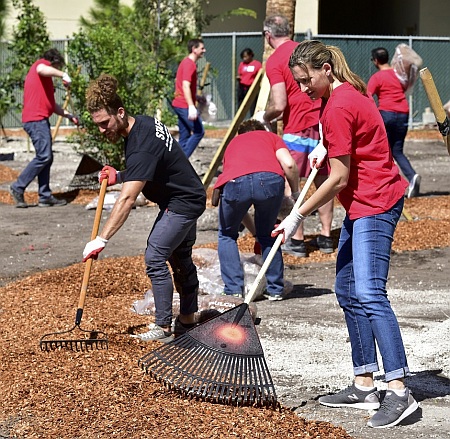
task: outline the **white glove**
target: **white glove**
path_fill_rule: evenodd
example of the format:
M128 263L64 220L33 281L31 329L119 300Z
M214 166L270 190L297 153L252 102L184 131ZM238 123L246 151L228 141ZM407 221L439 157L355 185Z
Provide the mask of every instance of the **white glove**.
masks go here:
M322 165L324 160L327 154L327 150L322 143L323 142L319 142L315 148L313 150L308 156L308 157L311 169L312 168L316 167L318 170Z
M70 86L70 85L72 81L69 75L65 72L64 71L62 78L62 79L64 86Z
M271 233L271 237L275 237L281 233L283 233L283 243L294 235L300 224L304 221L305 217L296 210L290 213Z
M254 116L253 118L262 124L266 130L267 131L272 131L270 125L264 118L265 111L258 111Z
M198 118L198 114L197 109L194 105L190 105L188 108L188 119L191 120L195 120Z
M108 241L108 240L105 239L99 236L98 235L95 239L87 243L83 252L83 262L90 258L95 259L97 259L98 255L105 247Z

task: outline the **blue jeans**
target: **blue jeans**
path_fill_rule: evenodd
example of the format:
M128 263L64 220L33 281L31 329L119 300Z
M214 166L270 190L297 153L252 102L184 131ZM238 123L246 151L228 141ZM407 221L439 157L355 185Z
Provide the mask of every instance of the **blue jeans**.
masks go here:
M197 147L204 135L204 128L199 113L197 119L193 121L188 119L188 109L186 108L173 107L174 110L178 117L179 137L178 143L179 143L184 152L187 157L190 157L195 149Z
M192 260L192 248L196 239L196 224L197 218L191 218L166 210L159 213L148 239L145 255L146 271L151 281L155 304L155 324L160 325L170 325L172 321L173 285L174 281L177 291L180 295L180 314L187 315L198 311L197 293L199 285L196 268ZM167 265L168 260L173 270L173 282L171 274Z
M353 366L355 376L378 371L377 354L377 343L382 358L386 381L402 378L409 375L409 371L400 329L387 295L386 286L390 261L391 246L395 229L403 208L404 200L402 197L393 207L384 213L352 220L346 217L342 226L338 249L335 290L339 304L343 310L351 343Z
M402 113L390 112L381 110L380 113L383 119L385 126L389 143L392 151L393 157L407 180L410 182L416 173L403 151L404 143L408 128L408 114Z
M266 258L275 241L270 235L276 220L284 195L284 178L274 173L262 172L242 176L225 184L220 200L219 209L219 224L218 249L221 271L221 275L225 285L224 291L228 294L242 294L244 290L244 273L241 264L237 242L239 227L244 216L252 205L254 205L256 234L262 249L263 260ZM281 250L280 247L266 273L267 289L268 294L282 294L284 285L283 276L284 267Z
M36 152L36 155L19 176L16 182L12 184L13 189L21 193L23 193L30 183L38 176L38 187L39 201L43 201L47 199L51 196L50 181L50 169L53 161L52 140L50 126L48 118L40 121L24 123L24 129L30 137Z

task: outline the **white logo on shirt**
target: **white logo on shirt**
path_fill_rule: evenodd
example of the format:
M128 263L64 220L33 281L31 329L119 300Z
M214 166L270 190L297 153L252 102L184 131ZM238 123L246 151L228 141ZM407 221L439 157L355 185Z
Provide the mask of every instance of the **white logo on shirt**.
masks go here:
M173 144L173 138L165 125L157 119L155 117L155 128L156 132L155 133L156 137L164 141L165 143L166 148L170 151L171 151Z

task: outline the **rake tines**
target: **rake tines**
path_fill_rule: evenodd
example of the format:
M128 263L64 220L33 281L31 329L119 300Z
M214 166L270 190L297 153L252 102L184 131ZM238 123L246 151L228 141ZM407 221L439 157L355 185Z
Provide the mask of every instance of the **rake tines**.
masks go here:
M70 330L45 334L40 338L40 348L44 351L49 351L63 349L67 349L75 351L87 351L95 349L108 349L108 337L104 332L95 330L95 331L84 330L76 323ZM81 333L80 338L65 338L64 335L72 333L77 328Z
M275 390L251 316L247 309L237 326L232 323L240 307L247 307L243 304L207 322L142 357L138 362L145 372L169 388L180 392L186 396L211 402L240 406L244 405L278 407Z

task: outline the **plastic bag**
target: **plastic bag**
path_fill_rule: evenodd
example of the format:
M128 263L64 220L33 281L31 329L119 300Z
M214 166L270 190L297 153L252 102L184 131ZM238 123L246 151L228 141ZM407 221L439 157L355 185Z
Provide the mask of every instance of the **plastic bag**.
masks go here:
M237 297L213 294L198 295L198 311L196 314L196 321L201 322L205 321L217 315L235 307L243 303L243 299ZM145 294L143 299L135 301L132 305L131 310L133 312L140 315L155 315L155 309L154 298L152 290L148 290ZM179 294L174 294L173 301L173 314L175 315L179 314L180 306ZM249 311L254 321L257 316L257 308L256 304L252 303L249 306Z
M224 284L221 277L220 270L220 263L217 250L208 248L195 248L193 251L193 260L197 267L197 274L199 281L199 294L221 294L224 289ZM248 253L241 253L240 256L244 272L244 296L248 293L253 283L259 272L263 262L261 255L257 255ZM284 289L283 294L286 295L292 291L293 285L288 281L284 280ZM265 279L263 279L255 299L261 297L266 285Z
M103 209L108 211L112 209L120 194L120 191L110 191L105 194ZM137 198L134 204L134 207L140 206L144 206L147 204L147 200L144 195L140 193ZM96 209L98 204L98 195L91 202L86 205L85 209L88 210Z
M198 107L201 117L204 122L212 122L217 120L217 107L212 100L212 95L210 94L205 95L197 96Z
M397 45L394 55L391 62L391 66L394 70L398 78L402 84L405 91L405 93L410 93L412 90L419 74L419 70L423 63L422 58L410 47L404 43Z

